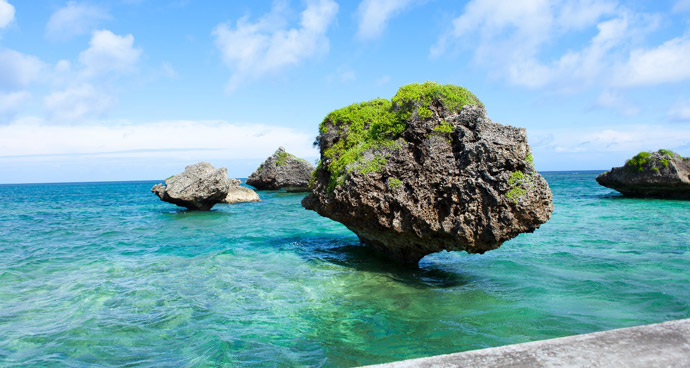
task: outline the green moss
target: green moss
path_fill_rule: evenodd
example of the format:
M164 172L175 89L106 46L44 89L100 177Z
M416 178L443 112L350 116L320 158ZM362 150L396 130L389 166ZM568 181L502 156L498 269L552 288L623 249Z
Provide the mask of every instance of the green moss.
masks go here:
M447 134L452 133L454 130L454 126L451 124L445 121L442 122L442 123L437 126L433 128L434 131Z
M328 190L332 191L336 186L344 182L346 175L354 170L361 174L380 170L385 166L386 156L378 155L375 159L368 162L361 162L364 152L387 147L389 152L399 147L397 143L407 125L407 120L415 113L424 120L433 116L432 105L442 104L446 109L460 109L467 104L482 104L472 93L461 87L427 82L423 84L413 84L401 87L391 101L379 98L366 102L353 104L329 113L322 122L319 130L321 134L326 134L331 129L337 130L339 139L330 147L323 152L323 157L329 161L327 167L321 168L328 171L330 178Z
M388 187L393 190L397 189L402 183L403 182L399 179L392 177L388 179Z
M526 190L525 189L518 186L514 187L506 193L506 197L512 200L516 203L518 202L520 198L526 194Z
M626 162L625 166L629 168L630 170L640 172L644 171L644 166L648 161L648 160L651 155L649 152L641 152Z
M283 166L287 164L287 162L288 158L293 157L295 156L286 152L280 152L277 157L276 161L276 165L279 166Z
M506 192L506 197L512 200L516 203L518 202L520 198L526 194L528 190L532 185L532 174L526 174L520 170L518 170L510 174L508 182L511 187L511 189Z
M533 156L531 153L528 153L526 157L526 161L530 163L533 166L534 165Z
M510 185L514 185L519 182L523 180L525 178L525 174L522 171L518 170L514 172L512 172L510 177L508 182L509 182Z
M437 83L428 81L422 84L411 84L401 87L392 99L392 103L396 108L403 119L409 119L416 110L419 117L426 119L432 116L431 108L435 103L440 104L448 110L461 110L464 105L483 105L479 99L468 90L462 87L453 85L441 85Z
M657 167L653 167L652 170L658 173L660 171Z
M668 156L672 158L675 156L679 156L678 154L670 150L664 149L659 149L658 152L659 154Z
M668 168L670 161L669 159L664 159L660 160L660 161L665 168Z

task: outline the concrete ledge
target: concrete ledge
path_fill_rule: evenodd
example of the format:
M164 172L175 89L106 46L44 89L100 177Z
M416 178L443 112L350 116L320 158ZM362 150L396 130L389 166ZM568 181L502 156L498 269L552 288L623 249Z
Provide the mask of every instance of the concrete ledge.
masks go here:
M402 361L372 366L381 368L424 367L637 367L690 367L690 318L656 324L627 328L532 342L458 353Z

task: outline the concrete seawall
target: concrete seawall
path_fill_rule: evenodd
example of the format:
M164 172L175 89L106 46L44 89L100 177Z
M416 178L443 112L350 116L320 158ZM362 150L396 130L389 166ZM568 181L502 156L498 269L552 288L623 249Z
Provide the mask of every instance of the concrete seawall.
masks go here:
M690 367L690 318L661 323L532 342L438 356L401 361L372 366L382 368L437 367L610 367Z

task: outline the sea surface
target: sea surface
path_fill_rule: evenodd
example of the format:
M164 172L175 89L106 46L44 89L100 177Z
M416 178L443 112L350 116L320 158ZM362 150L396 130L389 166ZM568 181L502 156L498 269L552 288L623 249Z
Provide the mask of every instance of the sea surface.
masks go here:
M161 201L149 191L154 182L0 185L0 367L89 366L193 367L216 366L354 366L498 346L690 317L690 201L627 199L595 183L596 172L543 173L555 195L553 218L534 233L524 234L481 256L448 251L425 257L417 270L392 264L359 243L355 235L339 224L300 207L303 194L259 192L262 202L215 206L212 212L189 212Z

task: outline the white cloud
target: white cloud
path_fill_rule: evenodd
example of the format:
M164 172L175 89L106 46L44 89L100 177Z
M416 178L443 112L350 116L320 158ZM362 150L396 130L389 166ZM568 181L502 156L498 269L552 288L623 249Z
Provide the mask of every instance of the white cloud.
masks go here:
M690 99L689 99L679 101L669 110L668 115L669 118L674 121L690 121Z
M690 0L678 0L674 5L672 9L672 11L678 13L683 12L690 11Z
M110 15L103 9L99 7L91 5L77 3L73 1L69 1L65 7L59 9L52 14L46 26L46 36L51 39L56 40L65 40L75 36L90 33L101 21L110 19Z
M561 129L555 128L547 130L532 129L527 133L535 137L551 137L545 146L533 144L534 149L559 153L600 152L624 152L630 155L641 151L654 150L661 148L673 149L686 145L690 136L690 126L670 125L624 125L626 126L604 127L599 126L593 127L582 127Z
M222 55L224 62L232 71L232 75L228 83L228 90L233 91L242 83L256 79L268 74L277 72L289 66L295 66L307 59L326 53L329 48L329 41L326 35L326 31L335 18L338 8L338 4L332 0L313 0L308 2L305 10L301 13L299 26L287 29L286 21L282 15L286 10L284 3L276 3L271 13L267 14L254 24L246 16L239 19L234 28L226 24L219 24L213 31L215 42Z
M44 67L44 63L34 56L27 55L10 49L0 49L0 90L13 90L25 87L30 83L38 79Z
M16 111L31 97L30 93L23 91L7 93L0 93L0 116L12 113Z
M622 66L617 69L614 79L615 84L621 86L637 86L656 85L666 83L676 83L690 79L690 37L679 37L668 41L655 48L649 49L635 49L630 54L629 60Z
M54 92L44 98L44 107L56 122L70 122L79 121L88 118L97 117L105 113L115 102L113 97L103 92L98 90L89 84L80 84L82 85L73 86L61 91Z
M472 49L475 63L482 65L500 77L507 79L510 83L531 88L552 88L561 92L572 92L589 88L593 86L607 87L613 84L611 75L615 74L615 68L627 59L630 46L657 28L662 20L660 16L634 12L610 0L534 0L519 2L507 0L472 0L467 5L463 14L454 20L452 31L440 37L439 41L431 49L431 56L439 56L445 53L454 45L459 44ZM560 38L576 36L578 40L595 26L597 30L593 37L584 43L577 44L564 51L555 51Z
M15 13L15 8L9 3L5 0L0 0L0 29L4 28L10 24L13 21Z
M379 37L387 25L389 19L399 13L412 4L414 0L363 0L360 4L357 11L358 21L359 22L357 36L362 39L371 39Z
M593 107L604 108L608 108L613 109L619 111L622 115L627 116L632 116L636 115L641 111L639 106L628 100L623 97L620 92L610 91L606 91L599 95L599 96L595 102Z
M123 36L117 35L108 30L100 30L94 32L88 49L80 53L79 60L84 66L84 76L91 77L113 73L125 73L133 71L138 60L143 50L133 47L134 37L130 34Z
M290 152L302 157L312 157L318 155L312 146L313 136L283 127L254 124L235 124L222 121L166 121L137 124L122 123L118 124L101 123L85 125L51 124L34 119L15 122L8 125L0 125L0 151L3 157L35 155L72 155L97 154L111 156L126 155L175 156L175 151L200 151L208 159L228 157L239 158L264 158L272 153L278 146L285 145Z

